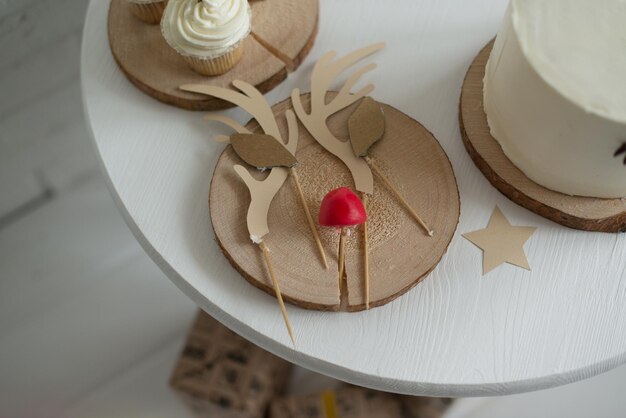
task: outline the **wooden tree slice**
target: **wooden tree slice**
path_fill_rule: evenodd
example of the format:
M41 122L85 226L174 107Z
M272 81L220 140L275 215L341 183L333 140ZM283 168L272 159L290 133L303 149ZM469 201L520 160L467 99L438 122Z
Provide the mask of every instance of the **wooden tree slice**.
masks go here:
M319 15L319 5L318 0L299 0L295 1L273 0L260 0L251 3L253 14L252 19L253 37L286 64L289 71L295 71L300 65L313 46L318 29Z
M459 219L460 201L453 170L445 153L431 133L416 121L390 106L382 104L387 124L383 139L371 148L370 155L435 231L435 237L428 237L376 177L374 192L368 203L370 258L370 306L380 306L403 294L418 283L437 265L452 239ZM338 232L328 228L319 229L329 262L329 270L323 269L293 182L290 177L272 202L268 221L270 231L265 240L272 253L275 269L285 301L308 309L340 310L340 302L337 275ZM217 241L232 265L252 284L272 295L272 288L258 248L250 240L245 221L250 198L246 187L233 170L233 165L242 163L229 145L220 156L214 172L209 195L210 214ZM327 191L342 186L354 187L348 169L337 159L320 146L300 124L297 154L297 171L314 218L318 217L319 206ZM365 309L362 228L357 227L346 241L346 265L348 290L347 310L356 311ZM340 138L347 138L349 117L358 102L328 118L328 126ZM283 137L287 130L283 112L291 107L291 101L287 99L273 107ZM252 131L259 131L256 122L252 120L246 127ZM249 169L254 176L261 178L268 174ZM309 94L303 96L305 107L309 104Z
M492 41L480 52L471 65L466 75L462 90L459 116L462 138L469 155L491 184L512 201L546 218L568 227L583 230L605 232L626 232L626 199L606 199L565 195L546 188L532 181L507 158L499 144L491 135L483 105L483 80L485 68L493 45Z
M111 0L108 22L109 42L113 56L122 71L132 83L145 93L165 103L189 110L215 110L232 107L231 103L215 98L179 90L179 86L185 84L210 84L229 88L233 80L244 80L265 94L285 79L289 71L295 70L312 47L317 33L318 9L318 0L295 0L287 2L280 0L267 0L251 2L252 14L252 34L245 39L244 55L239 63L227 73L216 77L203 76L190 69L179 54L168 45L161 34L159 25L149 25L139 20L131 13L127 0Z

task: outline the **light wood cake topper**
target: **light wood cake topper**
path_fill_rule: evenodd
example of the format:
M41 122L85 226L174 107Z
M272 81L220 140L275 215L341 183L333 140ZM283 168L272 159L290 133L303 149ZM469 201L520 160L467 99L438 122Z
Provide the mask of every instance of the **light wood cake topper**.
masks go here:
M355 93L351 93L352 88L364 74L374 69L376 65L371 63L354 72L347 80L333 100L326 102L326 93L334 79L354 64L384 47L385 43L378 43L360 49L334 61L337 52L331 51L321 57L314 67L311 78L311 101L310 112L306 112L301 103L299 89L293 89L292 100L297 116L319 144L342 161L350 170L356 190L362 192L364 203L367 207L369 200L368 195L373 193L373 182L372 169L379 176L385 186L391 191L428 236L433 236L433 231L422 219L368 154L370 147L382 138L385 126L384 115L380 107L372 98L363 98L375 88L371 83ZM333 135L327 127L328 117L358 101L362 101L348 121L350 141L343 141ZM364 247L364 278L366 298L366 308L369 307L369 257L368 226L366 221L363 225Z
M233 128L239 134L234 136L233 148L242 152L239 157L245 161L250 159L257 169L270 167L268 176L263 179L255 179L244 166L236 164L232 167L248 188L250 197L247 213L247 226L251 241L260 247L272 282L274 293L278 300L291 340L295 344L293 332L288 317L270 255L270 251L263 238L270 232L267 221L271 203L290 173L279 160L285 160L285 152L293 157L297 148L298 130L294 114L290 111L285 112L288 128L287 141L283 140L271 108L261 93L251 85L242 81L235 81L232 85L243 93L208 85L186 85L179 87L184 90L221 98L239 106L252 115L263 130L264 134L255 134L233 119L219 115L208 115L207 119L219 121ZM239 141L256 141L251 150L242 143L235 147ZM258 144L262 150L255 156L250 154ZM257 161L258 156L263 157ZM220 142L225 139L220 137Z
M261 92L267 92L284 80L289 72L297 68L312 47L317 33L319 8L318 0L270 0L254 1L250 3L252 14L252 32L245 40L245 52L240 62L232 69L223 75L215 77L203 76L188 68L182 57L169 47L161 34L159 25L149 25L140 21L132 14L128 0L111 0L108 21L109 42L113 56L122 71L132 83L145 93L164 103L191 110L215 110L232 106L228 101L178 90L180 84L207 83L220 87L229 88L233 80L243 80L253 85Z
M230 142L238 156L248 164L261 170L276 167L286 167L291 168L297 164L296 158L281 144L272 135L256 134L247 134L237 133L230 136Z
M384 133L385 125L384 113L376 101L369 97L364 97L355 111L350 117L348 122L348 126L350 137L350 141L354 154L359 157L365 157L372 145L381 139Z
M384 47L385 43L378 43L355 51L333 62L336 55L336 51L331 51L322 56L315 65L311 77L311 100L310 113L304 110L299 89L294 89L291 96L294 108L298 118L319 144L342 161L350 171L353 179L356 190L369 194L373 194L373 178L371 170L365 161L354 154L350 142L340 140L328 128L327 119L337 112L355 103L364 97L374 89L373 84L368 84L356 93L352 94L350 90L363 74L374 69L376 65L372 63L363 67L351 75L333 100L326 103L326 94L335 78L352 65Z
M268 140L267 136L276 139L277 143L270 147L265 147L263 152L265 163L259 159L259 155L253 157L249 151L244 149L246 155L237 153L240 158L259 169L264 169L268 167L267 163L273 167L272 172L278 173L276 183L268 176L268 187L272 186L272 190L264 190L262 194L264 198L257 199L263 203L262 207L252 207L248 212L248 222L255 221L255 227L261 235L250 232L250 238L255 242L269 232L267 225L267 215L271 201L277 190L283 185L289 173L294 180L302 207L306 215L310 230L317 247L324 268L328 268L328 262L308 205L305 198L295 166L295 150L298 130L295 117L292 110L284 113L289 125L289 141L286 145L281 141L271 109L262 94L256 89L243 81L235 80L232 85L249 95L247 97L227 89L201 84L191 84L180 86L181 90L188 91L222 99L241 107L250 113L261 125L267 135L255 135L256 139ZM207 119L217 121L229 126L242 135L253 135L235 120L221 115L208 115ZM284 145L294 160L278 164L279 159L285 160L286 156L284 152L278 152ZM215 139L221 142L230 142L230 138L219 135ZM237 142L241 139L235 135L235 142L232 147L237 151ZM277 169L289 166L289 171ZM237 172L246 169L234 167ZM268 195L273 191L268 202ZM295 138L293 144L291 138ZM275 163L269 163L271 159ZM263 225L260 218L263 218ZM251 102L250 98L255 98Z
M486 66L493 44L491 41L479 54L468 69L463 86L460 103L459 119L463 142L471 158L492 185L514 202L546 218L571 228L593 231L608 232L626 231L626 199L605 199L565 195L548 189L532 181L507 158L499 144L491 135L483 105L483 80Z
M261 93L251 85L237 79L232 85L243 93L210 85L186 85L180 86L181 90L193 92L219 98L230 102L244 109L254 117L261 127L266 135L274 138L288 150L290 154L294 155L297 146L298 134L297 124L293 112L284 112L289 126L287 141L283 140L271 108ZM272 200L287 178L289 171L283 167L274 167L269 170L269 174L264 180L257 180L251 176L248 170L240 165L234 165L234 169L248 187L251 197L251 202L248 209L247 222L251 240L256 243L261 242L264 236L270 232L267 223L267 217ZM240 134L251 134L253 133L233 119L220 115L210 115L205 118L226 124ZM224 142L224 138L220 136L218 140Z
M317 246L324 269L328 267L327 258L300 183L295 167L295 152L297 137L297 125L293 111L289 110L285 114L289 128L289 140L286 145L280 139L271 109L260 92L245 82L235 80L232 85L250 96L245 96L230 90L207 85L182 85L179 89L222 99L239 106L246 110L258 120L267 135L252 135L248 130L232 119L221 115L208 115L207 119L216 121L226 124L242 135L253 136L264 141L267 145L260 156L258 144L251 146L256 149L241 149L242 153L238 152L237 142L242 138L235 134L233 148L240 158L259 169L273 167L271 172L281 173L276 175L276 181L271 175L264 181L269 181L268 186L272 190L263 190L257 200L263 203L250 208L248 212L248 223L254 221L254 229L261 234L251 232L251 238L254 243L270 231L267 226L267 215L272 198L284 182L289 172L294 180L301 204L305 213L311 234ZM221 142L230 142L230 138L219 135L215 139ZM294 160L284 161L289 159L282 149L283 145ZM275 144L267 141L268 137L277 140ZM289 167L289 171L279 170L280 166ZM235 167L236 172L246 171L243 167L239 168ZM252 155L256 150L258 155Z

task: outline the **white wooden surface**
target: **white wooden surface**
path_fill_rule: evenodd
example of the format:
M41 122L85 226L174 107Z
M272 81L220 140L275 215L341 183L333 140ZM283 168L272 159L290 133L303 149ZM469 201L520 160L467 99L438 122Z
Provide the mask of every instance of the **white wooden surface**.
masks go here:
M345 52L375 41L386 40L389 47L376 57L380 67L367 77L376 84L375 98L393 105L421 122L437 136L452 161L458 180L462 204L461 223L448 253L428 279L400 299L381 308L358 314L311 312L289 307L298 347L292 348L274 299L247 284L229 265L213 241L206 201L211 172L222 146L208 140L219 129L202 121L202 115L165 106L142 94L126 81L111 58L106 38L107 1L92 0L87 14L81 69L85 107L111 192L137 239L170 279L199 305L234 330L263 347L301 365L361 385L402 393L466 396L502 394L532 390L563 384L608 370L626 359L626 236L587 233L565 229L512 204L491 187L472 164L462 146L457 121L458 99L463 76L474 55L496 33L506 0L397 1L392 3L369 0L322 1L319 36L313 51L300 70L267 96L271 103L287 97L293 86L306 90L311 63L330 48ZM505 266L481 278L481 253L459 234L483 227L496 203L514 224L540 227L526 247L533 272ZM226 112L244 123L248 118L240 109Z

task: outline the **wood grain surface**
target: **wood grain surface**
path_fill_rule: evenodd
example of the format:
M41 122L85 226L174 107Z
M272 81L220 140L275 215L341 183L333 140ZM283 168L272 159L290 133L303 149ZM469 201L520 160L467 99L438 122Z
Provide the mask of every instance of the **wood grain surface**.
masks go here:
M214 77L207 77L193 71L179 54L168 45L161 34L159 25L150 25L142 22L133 15L127 0L111 0L108 21L108 37L113 56L127 78L142 91L162 102L189 110L214 110L232 107L230 103L222 100L179 90L179 85L206 83L228 88L232 81L238 79L248 82L264 93L274 88L287 77L288 71L294 71L312 47L317 33L318 11L318 0L301 0L286 2L279 0L267 0L252 2L252 35L245 38L244 55L239 63L225 74Z
M256 344L295 363L354 384L395 392L439 396L488 396L535 390L584 379L626 363L626 234L591 233L563 227L513 203L490 184L474 164L463 145L458 124L460 90L468 68L479 50L497 33L508 0L399 0L393 4L371 0L320 1L320 30L315 45L301 67L265 98L276 104L297 87L307 91L313 62L331 49L340 55L382 40L388 45L366 62L378 62L378 68L364 76L361 86L371 82L377 87L371 95L415 119L435 135L453 165L462 206L458 229L447 251L428 278L401 297L381 307L356 313L311 311L287 305L298 345L293 348L274 298L243 280L223 255L215 239L206 201L212 174L224 146L211 140L214 135L231 133L220 125L205 122L201 114L162 105L128 83L111 56L107 38L107 2L92 0L87 16L81 70L85 107L105 176L118 207L139 242L175 285L212 316ZM513 224L539 227L525 248L532 272L504 264L483 277L481 251L460 235L485 227L496 204ZM251 117L238 108L222 112L243 124ZM309 176L304 169L299 175L308 194L315 183L305 183Z
M404 195L436 232L434 237L428 237L390 193L376 179L374 193L370 198L368 207L370 276L370 306L375 307L389 302L412 288L434 268L448 247L458 223L460 207L459 195L451 165L436 139L422 125L389 105L382 105L386 120L385 134L369 153L394 181ZM273 200L268 221L270 232L265 240L272 253L275 269L284 299L288 302L307 309L338 310L340 305L337 277L337 251L339 234L333 229L321 228L321 238L329 259L329 269L325 270L319 260L315 244L310 235L304 212L301 208L293 178L289 178ZM229 146L223 152L214 171L209 198L211 219L217 241L230 262L250 283L273 295L274 291L256 245L251 242L245 222L249 199L245 185L236 175L232 166L243 163ZM336 157L322 149L304 127L300 124L297 154L299 176L313 216L317 220L320 204L326 192L341 186L353 187L348 170ZM347 310L354 311L365 310L362 228L353 228L346 250ZM348 119L360 102L356 102L329 118L329 128L340 138L348 137ZM283 138L288 136L283 112L291 108L291 99L286 99L273 107ZM252 167L249 172L259 178L266 176ZM254 120L245 127L253 131L259 127ZM302 100L309 107L309 96L305 95ZM329 101L337 94L333 92L326 95Z
M287 65L288 71L295 71L300 65L313 46L318 31L319 19L319 0L299 0L295 1L263 0L251 3L253 13L252 20L252 36Z
M459 120L463 141L471 158L493 186L514 202L544 217L571 228L591 231L610 232L626 232L626 199L606 199L566 195L546 188L532 181L507 158L497 141L491 136L486 115L483 109L483 80L485 69L493 43L489 43L481 51L471 65L465 78L461 95Z

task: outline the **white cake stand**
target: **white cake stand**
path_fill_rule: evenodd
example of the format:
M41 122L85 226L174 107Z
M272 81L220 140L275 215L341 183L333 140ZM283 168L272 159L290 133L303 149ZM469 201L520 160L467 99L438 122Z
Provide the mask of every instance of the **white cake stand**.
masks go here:
M86 111L112 195L139 242L176 285L206 311L243 336L290 361L356 384L390 391L415 394L464 396L505 394L539 389L579 380L615 367L626 360L626 235L583 232L565 228L515 205L493 188L473 164L462 145L457 118L459 94L464 75L477 52L496 32L507 0L471 0L382 2L371 0L322 1L318 42L301 69L266 97L272 104L288 96L294 86L306 90L312 61L331 48L344 53L383 39L389 46L375 58L380 67L366 77L377 85L374 96L422 122L441 142L453 163L461 196L461 220L449 250L433 273L414 289L389 305L359 313L324 313L288 307L298 346L293 349L274 299L248 284L231 268L213 240L207 206L207 194L212 171L222 146L209 141L219 128L202 121L202 114L176 109L160 103L141 93L124 78L110 54L106 33L107 0L92 0L87 14L81 70ZM536 226L540 228L525 246L533 272L505 265L481 277L481 252L460 235L485 226L496 203L514 224ZM226 112L244 123L249 118L240 109Z

